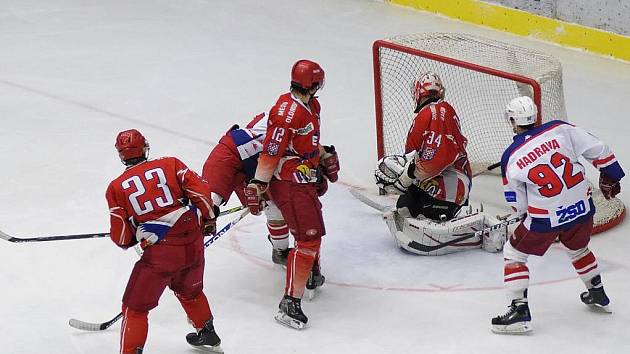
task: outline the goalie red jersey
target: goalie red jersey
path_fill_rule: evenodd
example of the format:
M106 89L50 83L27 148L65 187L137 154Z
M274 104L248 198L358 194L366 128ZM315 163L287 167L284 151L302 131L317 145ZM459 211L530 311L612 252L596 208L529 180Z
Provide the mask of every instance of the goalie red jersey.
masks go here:
M186 165L176 158L172 157L165 157L159 159L149 160L127 168L120 176L110 183L106 193L106 197L110 208L111 238L118 246L125 248L131 246L136 242L136 228L142 228L156 235L161 240L185 212L192 209L199 209L203 221L214 218L213 205L209 198L210 192L209 185L193 171L189 170ZM183 204L183 200L190 200L192 205Z
M461 132L459 120L453 107L441 99L438 101L424 106L417 115L408 133L405 148L406 153L417 151L415 161L417 178L422 181L440 174L449 166L453 166L457 171L465 174L470 177L471 173L465 148L468 141Z
M280 97L270 111L268 131L263 144L263 151L258 161L257 175L262 173L266 181L271 179L272 174L280 180L302 183L316 182L318 174L317 170L320 160L319 140L320 134L320 123L319 119L320 105L316 98L311 99L307 106L290 93L286 93Z

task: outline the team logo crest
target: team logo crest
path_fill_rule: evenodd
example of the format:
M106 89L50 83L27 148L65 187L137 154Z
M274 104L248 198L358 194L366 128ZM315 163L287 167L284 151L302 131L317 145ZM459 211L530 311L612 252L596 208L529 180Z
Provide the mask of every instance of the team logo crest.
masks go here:
M429 147L425 147L423 150L421 155L420 158L422 160L428 161L433 159L435 155L435 149Z
M278 154L279 150L279 144L275 142L272 141L271 143L270 141L267 147L267 152L270 156L274 156Z

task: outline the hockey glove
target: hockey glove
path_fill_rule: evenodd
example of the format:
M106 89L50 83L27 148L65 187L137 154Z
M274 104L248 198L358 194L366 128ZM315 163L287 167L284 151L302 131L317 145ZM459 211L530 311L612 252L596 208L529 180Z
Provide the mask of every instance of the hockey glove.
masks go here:
M214 205L213 208L214 218L208 220L203 224L202 231L203 235L206 236L212 235L216 233L216 220L220 213L220 208L216 205Z
M621 191L620 182L614 180L603 173L600 173L599 183L599 187L605 199L610 199L616 196Z
M340 167L337 153L334 146L330 145L331 146L323 146L325 153L322 155L320 164L323 166L323 171L330 181L330 182L335 183L338 179L338 172L340 169Z
M265 201L269 199L267 195L268 184L264 182L254 179L245 187L244 192L246 201L246 205L249 209L251 214L255 215L259 215L265 206Z
M320 197L324 195L327 192L328 188L328 183L326 177L323 176L322 175L316 184L316 191L318 196Z

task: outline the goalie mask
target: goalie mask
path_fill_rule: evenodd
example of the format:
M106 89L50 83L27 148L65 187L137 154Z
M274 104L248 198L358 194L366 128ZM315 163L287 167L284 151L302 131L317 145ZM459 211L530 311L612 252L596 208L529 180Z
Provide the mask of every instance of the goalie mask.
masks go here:
M416 105L416 114L428 101L444 98L445 89L439 76L432 72L427 72L420 77L415 83L413 92Z

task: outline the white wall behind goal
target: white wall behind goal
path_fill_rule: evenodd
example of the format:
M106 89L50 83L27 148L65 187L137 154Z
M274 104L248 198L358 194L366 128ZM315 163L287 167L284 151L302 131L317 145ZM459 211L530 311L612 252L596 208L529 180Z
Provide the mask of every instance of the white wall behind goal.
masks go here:
M485 2L493 3L530 12L543 16L583 25L628 36L630 35L630 1L626 0L485 0Z

